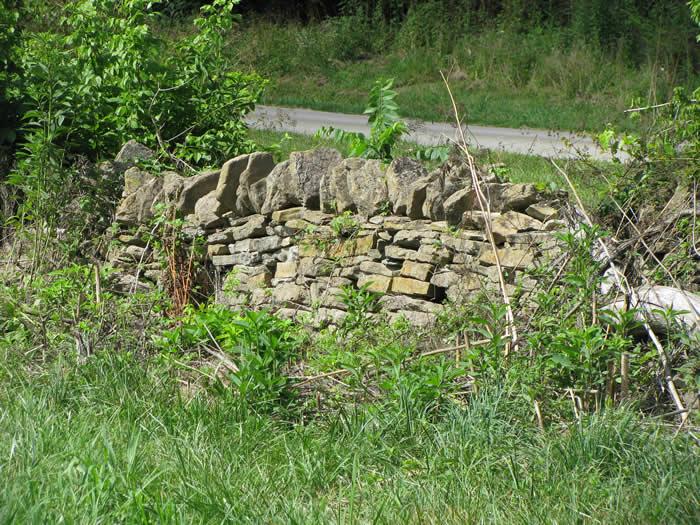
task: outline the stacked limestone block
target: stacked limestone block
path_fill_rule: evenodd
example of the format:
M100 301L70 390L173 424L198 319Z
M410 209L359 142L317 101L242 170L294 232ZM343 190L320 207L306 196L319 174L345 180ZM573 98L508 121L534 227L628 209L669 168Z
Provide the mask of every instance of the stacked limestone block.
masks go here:
M490 209L488 218L480 209L469 169L457 158L450 159L445 165L429 174L417 160L397 159L387 166L375 160L345 159L333 149L292 153L289 160L276 165L268 153L247 154L228 161L221 169L186 178L173 173L157 177L135 170L126 172L124 196L117 212L117 222L124 228L143 227L159 204L169 206L188 221L191 232L205 239L207 258L222 280L216 299L229 304L274 308L281 314L291 316L310 311L318 321L336 323L345 316L345 306L339 297L344 286L363 287L382 294L381 305L391 318L403 316L419 326L433 323L446 300L463 301L482 290L494 290L497 285L496 256L486 238L485 227L488 220L510 291L535 284L526 273L558 252L553 232L565 226L559 219L562 197L539 193L532 184L503 183L490 173L479 173ZM123 234L124 243L118 257L142 257ZM349 231L331 226L338 213L348 214Z

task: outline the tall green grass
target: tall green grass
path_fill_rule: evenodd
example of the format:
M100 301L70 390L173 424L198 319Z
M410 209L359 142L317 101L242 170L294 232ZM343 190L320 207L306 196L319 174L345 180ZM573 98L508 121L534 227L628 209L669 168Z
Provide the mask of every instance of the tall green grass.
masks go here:
M437 420L429 421L416 410L397 407L349 406L343 411L308 421L282 421L266 416L239 417L235 400L223 389L216 393L188 389L173 371L155 362L140 362L126 354L95 357L80 367L63 360L38 370L6 350L0 370L0 523L143 523L278 522L287 523L487 523L696 523L700 517L697 489L700 477L695 447L682 434L676 438L659 423L639 421L632 412L613 411L564 427L539 431L531 420L528 402L510 396L507 387L487 389Z
M231 39L231 51L237 55L243 68L256 70L270 78L272 83L264 99L265 103L347 112L362 112L370 86L378 78L395 78L399 94L398 101L405 116L429 120L452 120L452 108L439 72L451 73L451 86L468 122L503 126L596 131L611 123L627 129L634 129L639 123L627 119L623 112L633 103L666 101L676 85L695 87L700 77L693 65L697 45L686 43L685 56L680 59L662 46L661 27L655 54L650 50L632 60L624 46L605 48L580 38L568 28L534 27L519 30L508 26L484 25L450 33L427 16L422 19L409 18L396 29L356 16L339 17L312 24L294 22L276 23L263 19L249 19ZM681 50L683 38L691 42L690 36L677 35L677 48ZM450 17L434 14L447 25Z

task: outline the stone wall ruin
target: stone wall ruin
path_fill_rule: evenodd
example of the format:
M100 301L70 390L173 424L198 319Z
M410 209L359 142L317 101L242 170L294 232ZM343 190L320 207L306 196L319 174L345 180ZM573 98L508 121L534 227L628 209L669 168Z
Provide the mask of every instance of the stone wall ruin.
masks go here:
M206 247L206 264L216 276L215 299L224 304L272 309L289 318L310 311L319 323L338 323L346 314L340 295L343 286L363 287L382 294L380 305L393 318L403 316L420 327L433 323L446 302L466 300L482 291L496 292L498 284L495 255L484 235L485 218L478 206L468 167L456 156L430 174L419 161L401 157L385 167L380 161L355 158L345 159L332 148L292 153L287 161L275 165L271 154L263 152L239 156L227 162L219 169L187 178L171 171L155 176L140 169L122 152L115 162L130 162L124 168L124 194L116 212L117 233L108 257L133 288L158 285L160 268L139 232L144 232L162 204L186 219L188 236L202 238ZM533 185L502 182L494 173L480 172L490 207L490 219L509 293L531 289L536 283L530 272L557 255L560 249L554 233L566 226L559 218L566 196L540 192ZM136 275L132 271L137 262L143 267Z

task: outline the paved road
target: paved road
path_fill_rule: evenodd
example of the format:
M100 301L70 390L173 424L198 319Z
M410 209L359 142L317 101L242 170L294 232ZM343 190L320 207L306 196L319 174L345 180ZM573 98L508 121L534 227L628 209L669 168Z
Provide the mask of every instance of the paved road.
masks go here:
M465 136L474 147L557 158L572 158L578 156L579 152L591 154L595 159L610 160L610 155L602 152L587 135L532 129L516 129L469 125ZM257 129L267 129L305 134L312 134L325 125L352 131L368 133L369 129L366 116L326 112L305 109L260 106L247 118L248 124ZM423 145L433 145L445 143L456 138L457 128L455 124L408 121L411 132L408 140Z

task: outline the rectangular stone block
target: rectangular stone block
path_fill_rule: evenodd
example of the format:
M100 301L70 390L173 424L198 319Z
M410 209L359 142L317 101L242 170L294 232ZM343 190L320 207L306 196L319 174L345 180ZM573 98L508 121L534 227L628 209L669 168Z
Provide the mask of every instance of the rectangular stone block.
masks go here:
M374 233L356 238L330 244L326 252L326 256L333 258L351 257L354 256L365 255L374 247L375 239Z
M304 209L300 216L300 218L306 221L315 225L319 225L332 221L333 216L318 210L314 210Z
M207 248L208 255L211 257L216 256L225 255L229 254L229 250L227 245L217 244L209 245Z
M393 279L391 290L395 293L418 296L429 297L433 296L434 289L429 282L421 281L414 279L402 277L397 277Z
M460 281L461 277L458 273L449 270L445 270L434 274L430 280L430 283L437 287L442 288L448 288L456 284Z
M245 284L250 291L259 288L266 288L270 286L271 282L271 275L269 271L265 271L246 277L241 278L242 283L245 279Z
M288 238L275 236L269 236L257 238L245 239L234 243L232 253L253 252L267 253L278 250L291 244L291 240Z
M499 248L497 251L500 263L504 268L515 269L524 269L532 267L534 262L534 257L532 252L525 250L514 248ZM493 250L489 248L485 248L479 259L481 263L487 266L496 266L496 258Z
M248 238L252 238L265 236L267 234L266 223L267 221L265 217L261 215L254 215L249 217L247 222L240 226L231 228L227 231L234 240L237 241Z
M418 253L417 251L404 248L394 245L390 245L385 248L385 256L393 259L412 260L416 260Z
M240 265L251 266L259 263L262 259L261 255L257 253L241 253L237 254L214 256L212 257L212 261L215 266L231 266Z
M388 268L383 264L378 262L372 261L365 261L360 264L359 268L361 272L369 274L373 274L380 275L387 277L393 277L399 274L395 271Z
M273 212L271 217L273 222L280 223L284 223L291 220L300 218L306 208L300 207L296 207L283 210L278 210Z
M476 255L480 252L481 242L476 241L459 236L447 235L442 235L440 238L441 244L457 253L464 253L472 255Z
M359 277L357 284L358 288L366 286L369 291L377 293L388 293L392 288L392 278L383 275L373 274L364 274Z
M283 283L274 288L272 295L273 301L278 304L304 304L308 303L308 295L305 289L302 287L293 283Z
M313 224L302 219L293 219L288 221L284 225L284 227L292 231L306 231L315 227Z
M452 254L449 249L432 245L421 245L417 253L415 260L439 265L444 265L450 263L452 260Z
M419 280L420 281L429 281L434 269L434 265L427 263L423 263L411 261L404 261L401 271L401 276Z
M297 261L290 261L288 262L278 262L276 266L275 279L291 279L296 277L297 273Z
M403 230L397 232L394 237L393 242L395 244L405 248L417 249L426 239L436 239L439 237L439 233L432 230Z

